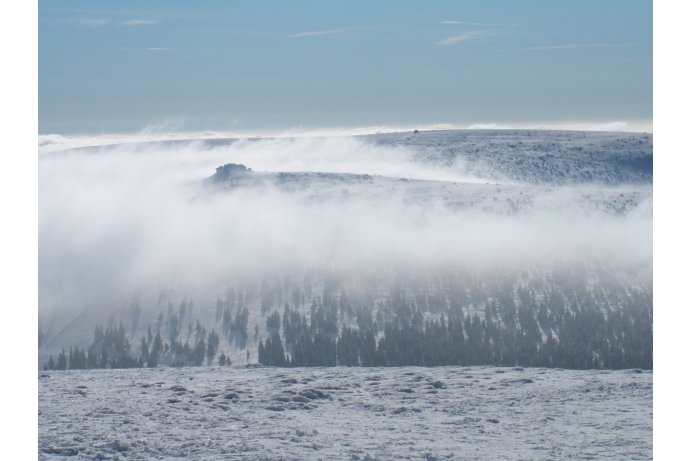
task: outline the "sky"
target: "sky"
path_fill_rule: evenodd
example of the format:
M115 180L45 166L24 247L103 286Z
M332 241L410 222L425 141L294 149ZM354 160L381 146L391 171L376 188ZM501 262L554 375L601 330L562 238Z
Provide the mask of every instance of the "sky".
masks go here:
M120 1L40 0L38 13L39 133L58 134L218 130L251 132L363 127L442 127L555 125L637 127L652 130L652 2L636 0L582 1L364 1L298 0L290 2L254 1Z

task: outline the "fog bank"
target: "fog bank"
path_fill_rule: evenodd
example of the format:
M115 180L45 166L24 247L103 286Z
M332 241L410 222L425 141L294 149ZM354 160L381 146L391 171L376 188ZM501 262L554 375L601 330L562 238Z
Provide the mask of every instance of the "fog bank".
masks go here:
M124 144L108 149L93 148L60 152L43 151L39 158L39 310L44 313L62 309L102 308L118 305L140 290L155 290L173 287L180 292L216 294L237 277L256 278L269 274L299 274L313 269L387 271L408 267L459 267L544 266L571 261L602 260L645 280L652 269L652 209L650 188L596 188L604 203L618 197L636 197L635 203L619 214L583 199L582 188L549 188L515 184L501 192L532 196L531 206L519 206L511 213L488 211L501 185L468 174L462 158L444 167L419 161L407 147L379 145L351 137L242 140L229 144L212 145L197 141L178 144ZM259 187L217 187L204 180L225 163L243 163L257 173L296 172L353 173L371 175L374 194L358 192L357 184L334 185L326 191L310 184L291 192L271 184ZM449 208L442 187L455 184L457 194L468 206ZM385 178L406 178L427 192L416 195Z

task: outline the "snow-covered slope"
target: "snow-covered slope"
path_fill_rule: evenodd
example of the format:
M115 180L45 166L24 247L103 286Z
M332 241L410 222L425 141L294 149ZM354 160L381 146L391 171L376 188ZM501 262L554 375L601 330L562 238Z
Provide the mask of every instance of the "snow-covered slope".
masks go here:
M582 213L586 216L596 213L615 214L625 214L638 208L640 204L650 201L652 197L652 187L648 184L623 184L615 186L606 186L591 183L562 185L521 183L516 181L504 182L481 182L426 180L342 173L298 172L250 173L240 176L220 179L215 175L210 178L209 184L229 192L250 188L259 189L267 187L275 188L283 192L297 194L302 193L308 202L330 202L335 206L355 200L379 201L398 197L405 206L442 206L453 211L468 211L480 213L507 215L538 210L542 212Z
M452 166L462 160L470 172L484 177L540 184L570 184L593 183L603 184L652 183L653 166L652 153L652 134L604 132L514 130L460 130L428 132L382 134L365 137L368 142L389 146L405 146L414 150L419 159L443 165Z

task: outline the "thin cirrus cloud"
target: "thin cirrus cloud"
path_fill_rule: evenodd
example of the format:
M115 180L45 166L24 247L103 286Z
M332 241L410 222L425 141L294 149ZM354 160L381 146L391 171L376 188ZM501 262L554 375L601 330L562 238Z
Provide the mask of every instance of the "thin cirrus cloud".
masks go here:
M309 31L301 32L289 35L288 34L288 38L298 38L307 37L320 36L331 35L336 34L340 32L340 30L324 30L322 31Z
M580 49L610 48L619 48L628 47L632 44L564 44L562 45L534 46L526 49L535 50L557 50Z
M108 20L95 18L74 18L63 21L63 22L75 25L81 27L90 28L94 28L102 26L108 24Z
M439 41L435 42L436 45L441 46L447 46L454 45L458 43L468 41L482 39L482 34L475 32L466 32L464 33L447 37Z
M159 23L159 21L148 19L134 19L123 22L122 25L127 26L140 26L155 25Z
M174 49L173 48L159 47L151 47L147 48L147 51L156 52L170 51Z
M451 25L459 25L464 24L462 25L479 26L495 27L506 26L513 26L508 24L489 23L473 22L468 22L453 20L448 20L444 21L441 21L440 24Z

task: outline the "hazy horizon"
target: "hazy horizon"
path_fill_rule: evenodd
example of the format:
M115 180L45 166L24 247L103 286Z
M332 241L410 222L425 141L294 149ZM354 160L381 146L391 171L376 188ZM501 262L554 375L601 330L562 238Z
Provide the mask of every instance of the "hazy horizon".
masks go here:
M533 130L556 131L597 131L608 132L653 133L653 120L616 121L560 122L483 123L453 124L449 123L398 125L391 125L320 127L292 127L279 129L263 128L239 130L215 130L211 129L197 130L181 129L182 124L164 122L145 126L137 130L88 132L88 131L39 132L39 145L52 136L60 136L65 138L104 139L111 138L118 141L130 138L141 138L147 140L224 138L263 137L355 136L372 134L416 131L483 130Z

